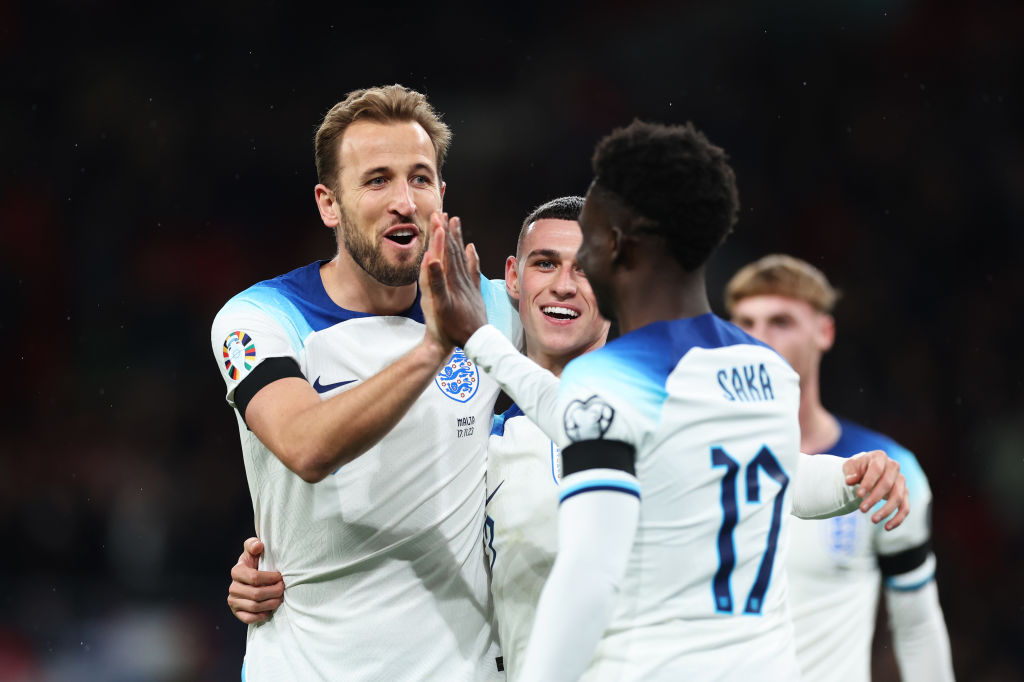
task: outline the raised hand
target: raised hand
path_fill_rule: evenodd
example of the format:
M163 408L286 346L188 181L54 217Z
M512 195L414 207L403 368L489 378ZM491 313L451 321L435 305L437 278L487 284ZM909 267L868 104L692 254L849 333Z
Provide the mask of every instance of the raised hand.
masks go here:
M877 523L887 518L895 511L897 512L884 526L886 530L890 531L899 526L910 512L909 494L904 475L899 472L899 464L879 449L849 458L843 465L847 485L860 484L856 493L862 498L860 509L865 514L882 499L887 500L886 504L871 516L872 523Z
M442 338L462 347L475 331L487 323L486 309L480 290L479 258L473 244L464 247L461 230L461 221L457 216L449 219L447 214L434 213L431 218L431 242L420 272L422 296L429 299L423 306L425 315L432 315L433 321L427 325L435 324Z

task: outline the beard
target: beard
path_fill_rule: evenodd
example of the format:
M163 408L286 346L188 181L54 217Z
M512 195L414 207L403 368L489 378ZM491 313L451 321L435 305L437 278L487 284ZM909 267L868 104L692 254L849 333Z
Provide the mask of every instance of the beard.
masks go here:
M338 231L339 249L342 244L355 262L369 275L375 280L387 286L397 287L410 285L418 280L420 264L427 248L427 240L422 238L419 252L406 262L395 264L388 261L383 254L380 245L364 234L346 212L342 209ZM420 230L421 237L425 235L425 231ZM407 222L416 222L411 219Z

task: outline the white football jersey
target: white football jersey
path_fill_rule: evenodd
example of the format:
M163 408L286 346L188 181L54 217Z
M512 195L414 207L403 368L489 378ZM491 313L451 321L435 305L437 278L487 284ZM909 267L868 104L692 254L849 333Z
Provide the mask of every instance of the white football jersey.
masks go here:
M270 680L501 680L481 535L484 499L485 450L497 386L458 350L391 432L376 445L317 484L307 483L290 471L250 431L236 410L246 472L254 509L255 531L267 544L259 567L282 572L286 589L283 604L265 624L250 626L243 675L250 682ZM412 349L425 332L418 300L404 315L378 316L341 309L328 297L319 274L320 263L314 263L277 278L257 284L231 299L214 318L211 340L227 386L227 401L234 407L235 389L268 359L290 358L324 399L359 385ZM521 327L501 282L482 282L490 320L518 343Z
M791 502L786 490L799 462L799 387L797 375L778 354L727 322L708 314L693 318L659 322L640 328L570 362L563 373L559 397L564 449L574 442L601 439L626 442L635 448L635 469L640 488L640 515L634 543L612 616L584 680L798 680L783 558L787 550ZM561 487L562 499L575 492ZM594 489L592 480L580 486Z
M509 410L495 418L488 445L487 486L484 538L491 574L491 588L505 668L510 680L518 679L517 673L523 661L541 592L552 567L557 547L557 492L561 474L560 449L514 404Z
M804 679L825 682L867 682L870 678L870 657L880 584L884 569L887 588L899 591L919 589L934 578L934 561L929 547L931 492L923 472L914 455L891 439L840 418L841 438L827 452L844 457L880 448L898 462L906 478L912 512L896 530L886 532L882 525L874 525L867 514L856 513L824 520L794 519L787 565L790 577L790 603L795 631L798 659Z

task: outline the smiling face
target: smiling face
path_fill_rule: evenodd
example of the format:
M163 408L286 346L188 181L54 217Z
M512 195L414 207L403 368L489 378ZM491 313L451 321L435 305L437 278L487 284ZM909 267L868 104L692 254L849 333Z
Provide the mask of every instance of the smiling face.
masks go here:
M358 120L348 126L341 140L339 156L340 168L337 195L321 184L317 188L318 203L324 223L337 229L339 244L371 278L388 286L405 286L416 282L420 263L427 247L430 214L441 209L444 186L438 175L434 147L423 127L412 121L386 123Z
M603 345L610 324L599 315L590 284L576 260L576 254L582 238L579 226L575 221L555 219L539 219L531 225L524 236L518 257L509 257L506 266L506 283L510 295L517 300L526 338L528 355L539 364L558 373L567 362L578 355Z
M816 377L822 356L833 344L835 332L833 317L820 311L804 300L783 296L766 294L743 297L732 305L732 322L748 333L770 346L785 358L801 377Z

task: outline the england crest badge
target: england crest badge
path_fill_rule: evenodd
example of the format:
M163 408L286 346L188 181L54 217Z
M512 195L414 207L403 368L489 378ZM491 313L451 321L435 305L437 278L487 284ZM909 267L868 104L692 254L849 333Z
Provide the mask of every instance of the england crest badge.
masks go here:
M469 359L460 347L456 347L451 357L435 378L435 383L444 395L457 402L464 403L470 400L478 390L479 384L479 370Z

